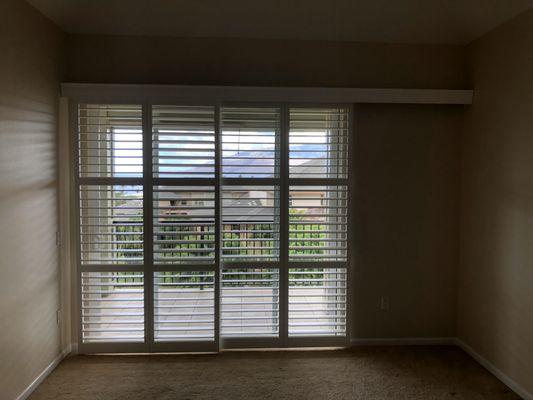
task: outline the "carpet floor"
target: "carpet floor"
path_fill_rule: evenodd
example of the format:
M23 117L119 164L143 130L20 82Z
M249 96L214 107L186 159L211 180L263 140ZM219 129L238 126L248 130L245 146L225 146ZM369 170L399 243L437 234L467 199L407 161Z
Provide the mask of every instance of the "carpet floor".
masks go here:
M29 400L71 400L131 400L160 399L164 400L259 399L410 399L428 400L433 399L521 399L461 350L455 347L439 346L410 346L406 347L363 347L345 350L329 351L229 352L214 355L124 355L76 356L65 359L31 396Z

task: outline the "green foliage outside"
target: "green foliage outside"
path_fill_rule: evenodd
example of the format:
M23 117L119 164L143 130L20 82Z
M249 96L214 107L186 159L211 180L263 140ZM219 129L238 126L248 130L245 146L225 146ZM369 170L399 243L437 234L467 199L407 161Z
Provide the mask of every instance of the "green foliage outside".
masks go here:
M222 240L223 244L222 252L225 257L229 259L236 255L235 260L245 258L263 260L275 259L279 253L276 247L277 236L275 224L264 223L258 224L240 223L238 224L226 224L223 228ZM192 259L214 258L214 234L210 230L201 235L197 225L189 226L171 226L159 228L160 235L155 239L161 241L178 239L181 243L158 244L158 249L163 250L161 259L179 263L180 259L191 262ZM321 231L327 230L326 226L319 223L300 225L295 222L305 221L305 215L291 208L291 223L289 229L290 246L289 255L320 255L325 253L327 242L317 239L326 239L327 234ZM118 248L126 251L117 253L117 258L129 259L143 257L142 244L132 243L143 240L142 226L130 225L116 225L116 239ZM164 283L204 283L211 280L203 272L189 273L187 277L172 277L173 272L166 272L167 277L160 281ZM321 279L324 274L317 271L306 274L298 274L298 279ZM239 275L240 280L259 279L257 274ZM120 278L118 282L141 282L142 278ZM290 272L309 271L308 269L291 269ZM305 284L316 286L322 282L308 282ZM172 235L177 232L190 233L181 235ZM233 272L245 272L251 269L243 269ZM237 233L233 231L255 231L244 233ZM257 282L268 286L269 282ZM294 214L302 214L301 218ZM235 285L243 285L242 282ZM128 273L118 273L124 275Z

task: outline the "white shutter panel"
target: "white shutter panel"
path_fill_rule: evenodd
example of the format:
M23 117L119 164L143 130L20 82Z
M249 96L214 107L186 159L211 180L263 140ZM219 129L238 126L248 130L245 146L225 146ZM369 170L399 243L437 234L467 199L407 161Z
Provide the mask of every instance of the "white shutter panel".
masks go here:
M221 334L228 344L241 340L266 340L273 344L279 338L280 326L280 275L279 271L280 251L280 147L281 109L277 107L253 106L249 107L221 107L222 144L221 231L222 250L221 299Z
M279 190L277 186L224 186L222 193L222 257L224 261L246 261L250 262L273 261L279 260Z
M223 337L277 337L279 332L279 273L278 269L258 268L236 268L222 270L221 315L221 332Z
M80 257L82 265L106 265L110 264L133 265L143 264L143 195L141 186L109 185L80 185Z
M345 108L290 108L289 154L289 169L291 178L348 178L348 149L349 127L349 110Z
M155 264L191 265L196 264L213 264L215 257L215 197L214 186L158 186L154 188L154 206L153 210L154 220L153 228L154 232L154 260Z
M291 186L289 194L290 198L289 215L289 260L294 261L347 261L347 186Z
M140 105L80 104L78 110L78 143L79 177L142 177L142 111Z
M144 318L144 281L142 273L132 272L83 272L81 279L81 295L82 343L120 342L143 342L145 337Z
M298 268L289 270L289 336L346 336L346 268Z
M206 107L196 106L174 106L154 105L152 109L153 153L153 171L154 177L167 178L213 178L215 171L215 144L214 127L215 109L211 106Z
M155 342L172 341L183 341L214 340L214 271L166 271L164 272L156 272L154 276L154 338Z
M279 108L253 107L223 107L221 111L222 119L222 174L224 178L270 178L279 177L279 145L280 113Z
M215 106L181 106L153 105L152 112L153 224L153 252L155 273L153 285L154 315L154 341L156 346L171 346L160 348L186 350L199 344L200 348L208 342L212 345L215 341L215 236L216 232L215 159Z
M289 150L289 259L288 332L289 338L306 337L346 338L346 318L348 250L348 220L349 112L349 108L321 107L323 108L301 107L289 109Z

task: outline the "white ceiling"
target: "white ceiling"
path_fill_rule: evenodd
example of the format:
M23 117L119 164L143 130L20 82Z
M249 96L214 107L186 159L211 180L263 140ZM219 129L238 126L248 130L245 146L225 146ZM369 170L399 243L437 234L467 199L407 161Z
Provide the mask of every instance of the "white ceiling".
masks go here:
M465 44L477 38L497 26L533 6L533 0L261 0L50 0L27 0L68 33L138 35L156 35L190 37L225 37L336 40L400 43L442 43Z

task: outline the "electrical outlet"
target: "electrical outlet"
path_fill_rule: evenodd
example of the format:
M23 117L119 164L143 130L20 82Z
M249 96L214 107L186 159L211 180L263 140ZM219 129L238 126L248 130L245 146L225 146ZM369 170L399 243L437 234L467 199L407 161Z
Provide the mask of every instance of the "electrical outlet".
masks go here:
M56 317L57 325L60 325L61 323L61 311L59 308L56 312Z
M382 296L380 300L380 309L383 310L388 311L390 308L390 297L386 296Z

